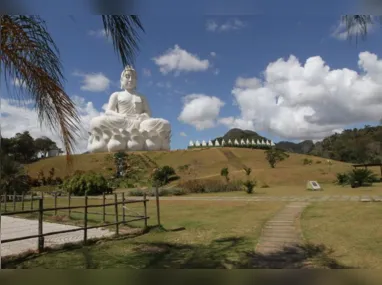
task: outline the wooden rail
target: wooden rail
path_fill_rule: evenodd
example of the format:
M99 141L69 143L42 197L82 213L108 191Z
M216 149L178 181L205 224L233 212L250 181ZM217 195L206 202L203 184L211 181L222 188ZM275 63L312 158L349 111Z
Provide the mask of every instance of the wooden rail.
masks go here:
M102 198L102 204L89 204L89 196L82 197L84 200L84 205L78 206L72 206L70 200L71 195L68 195L68 206L57 206L57 195L53 196L54 207L44 208L44 196L36 197L31 196L30 210L25 210L25 195L16 195L14 192L13 195L8 195L4 192L3 198L0 204L2 209L1 215L6 216L38 213L38 234L7 239L4 239L0 242L7 243L34 238L38 238L38 249L41 253L44 249L44 237L54 235L79 231L84 231L83 242L86 245L88 238L88 230L91 229L106 227L115 226L115 234L119 236L119 227L121 224L125 224L137 221L144 220L144 227L147 228L147 221L149 218L147 215L147 204L148 200L145 195L142 200L126 200L123 194L122 197L122 201L118 201L118 195L114 193L114 201L106 203L105 194ZM56 216L58 212L58 211L68 210L69 215L73 213L83 214L84 226L73 229L44 233L43 232L43 217L45 212L53 212ZM131 204L134 203L143 203L143 215L127 215L125 207L126 204ZM91 226L88 225L89 219L89 215L102 215L102 220L103 224L99 225ZM106 223L105 218L107 216L115 216L115 221L111 223ZM106 213L106 206L114 206L114 213ZM89 208L101 208L103 209L102 213L98 212L90 212ZM21 201L21 210L16 210L17 201ZM33 209L33 201L38 201L38 209ZM118 205L122 205L122 215L118 213ZM12 211L8 208L9 202L12 202ZM72 211L77 209L83 209L83 211ZM129 221L125 217L133 217ZM122 220L118 219L121 215Z

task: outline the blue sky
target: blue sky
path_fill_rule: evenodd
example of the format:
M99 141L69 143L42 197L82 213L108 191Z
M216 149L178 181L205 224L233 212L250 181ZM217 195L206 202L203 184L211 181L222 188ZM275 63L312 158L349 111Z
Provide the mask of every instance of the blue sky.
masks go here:
M311 131L295 133L272 121L272 114L258 111L261 123L256 122L256 114L248 115L249 110L243 111L246 106L244 98L248 89L257 89L250 84L243 84L236 98L232 92L239 78L246 79L256 78L265 80L263 73L269 64L282 58L286 61L293 54L303 65L308 58L318 56L332 69L348 68L362 75L358 65L360 51L381 56L381 36L377 27L373 28L367 40L357 43L340 39L333 35L339 24L339 15L291 16L286 17L265 15L247 16L195 16L191 15L163 16L149 14L140 16L146 32L141 35L140 50L136 62L136 69L138 73L138 91L147 97L154 117L164 118L170 121L173 130L172 149L185 148L190 140L207 140L224 134L230 127L241 126L250 126L255 131L275 141L287 139L297 141L310 138ZM110 41L101 34L102 24L100 17L93 15L75 15L74 19L65 15L50 15L46 13L43 17L46 21L49 29L60 50L66 79L66 92L82 100L82 110L85 120L101 110L111 93L119 90L119 78L123 67ZM208 61L208 68L198 66L199 70L189 71L174 69L167 73L161 72L161 66L155 60L174 51L175 45L180 50L192 56L202 63ZM342 128L378 123L378 117L373 110L369 116L362 112L349 119L349 124L345 122L324 122L325 114L319 114L317 133L326 135ZM218 98L217 114L200 113L200 118L191 118L189 113L182 122L179 117L186 104L200 98L200 104L217 101L201 101L205 99ZM34 123L21 120L15 128L16 118L5 120L18 109L12 107L2 111L7 113L2 124L4 136L10 136L12 132L20 131L25 123L25 128L34 130L36 135L44 134L45 130L39 131L29 126ZM110 81L106 88L100 87L95 91L85 87L86 76L100 73ZM231 118L253 121L248 123L221 122L221 118ZM373 102L382 103L382 92L378 89ZM310 102L307 107L315 109L317 115L323 108L314 108L315 102ZM2 98L7 97L7 92L2 83ZM274 113L282 121L290 117ZM196 125L208 126L199 130ZM343 115L347 116L350 111L349 107ZM209 123L205 123L204 119L212 121L213 126ZM299 124L297 119L290 124ZM269 112L278 112L271 108ZM311 128L310 124L302 128ZM198 94L196 97L189 94ZM335 113L335 107L331 114Z

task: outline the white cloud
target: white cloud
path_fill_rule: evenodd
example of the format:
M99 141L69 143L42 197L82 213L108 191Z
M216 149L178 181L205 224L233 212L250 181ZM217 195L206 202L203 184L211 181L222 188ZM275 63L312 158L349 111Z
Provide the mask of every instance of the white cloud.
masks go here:
M217 67L214 71L214 74L217 75L221 72L220 71Z
M344 22L340 21L339 23L332 33L331 36L339 40L346 40L350 35L350 37L362 34L362 28L359 26L353 26L348 32L346 26L346 24ZM375 29L376 26L372 24L367 24L367 29L368 33L372 33Z
M359 56L358 64L362 72L358 72L347 68L331 70L319 56L311 57L306 60L305 64L301 64L295 56L290 56L288 60L280 59L269 64L264 72L264 80L256 78L238 78L232 92L241 114L237 117L220 118L219 122L229 127L236 127L261 131L268 131L286 139L320 139L333 133L338 132L348 125L380 120L382 107L382 61L374 54L367 52L361 52Z
M148 77L151 77L152 74L150 69L144 68L143 69L143 74Z
M185 137L187 137L187 134L184 132L180 132L180 136Z
M47 136L56 142L59 147L63 149L63 145L60 136L55 132L53 132L48 128L43 125L41 127L38 121L37 112L29 106L30 101L23 102L20 104L16 104L9 100L5 99L1 99L2 114L1 123L1 131L3 137L12 137L17 133L21 133L25 131L29 131L33 138L37 138L43 136ZM90 127L90 120L95 117L101 114L94 106L92 102L86 102L84 98L76 96L72 97L72 99L76 105L76 106L81 122L80 124L81 128L80 138L77 138L76 153L82 153L86 151L87 147L88 131ZM20 106L27 106L25 107Z
M100 92L104 91L108 89L111 83L110 79L109 79L102 73L93 73L85 74L87 73L74 72L73 74L74 76L78 76L83 78L81 88L81 90L93 92Z
M231 19L221 24L218 24L216 21L212 20L208 20L206 23L206 29L207 31L216 32L226 32L236 30L238 30L243 28L247 25L242 21L241 20L234 18L236 19Z
M213 57L216 57L216 52L212 52L209 54Z
M104 29L100 29L98 30L90 30L88 33L88 35L98 38L106 38L107 36L106 31Z
M178 120L184 123L194 126L196 129L201 130L211 128L216 125L216 120L219 116L220 110L224 105L224 102L218 98L213 96L209 96L202 94L191 94L184 97L184 103L183 108L178 118Z
M235 85L240 88L257 88L261 86L261 82L259 79L255 78L248 78L238 77L236 81Z
M170 72L174 71L177 76L181 71L187 72L194 71L194 72L198 71L202 71L207 70L210 64L208 60L204 60L200 59L197 55L192 54L181 48L177 45L175 45L174 48L168 50L163 54L153 59L155 63L159 66L162 74L166 74Z
M14 78L13 82L12 80L12 84L16 86L17 87L25 88L26 86L25 82L24 82L17 78Z
M168 82L157 82L156 85L157 87L171 89L172 85L171 83L167 81Z

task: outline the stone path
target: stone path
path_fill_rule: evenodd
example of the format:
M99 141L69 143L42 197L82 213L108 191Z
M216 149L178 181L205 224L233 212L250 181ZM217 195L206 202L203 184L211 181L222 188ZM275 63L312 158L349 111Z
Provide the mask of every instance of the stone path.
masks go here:
M182 196L160 197L161 200L186 201L244 201L257 202L274 201L297 202L310 202L333 201L337 201L339 202L344 201L367 202L382 202L382 196L361 196L339 195L308 196L248 196L249 197L243 196L232 197L226 196ZM141 197L129 197L126 199L133 200L141 200ZM148 197L148 199L153 200L156 198L154 197Z
M38 221L6 216L1 216L1 240L38 234ZM18 241L1 244L1 256L5 256L17 254L30 250L37 250L38 241L36 237L31 239ZM83 231L77 231L68 233L49 236L45 237L45 246L49 247L67 243L83 241ZM79 227L54 223L44 222L43 225L43 232L45 233L79 228ZM112 236L114 232L98 228L99 229L88 229L88 239Z
M298 225L300 216L305 207L309 204L305 202L292 202L285 207L264 225L259 241L258 245L256 247L256 252L262 254L271 254L276 252L281 251L286 247L293 247L302 242L302 237Z

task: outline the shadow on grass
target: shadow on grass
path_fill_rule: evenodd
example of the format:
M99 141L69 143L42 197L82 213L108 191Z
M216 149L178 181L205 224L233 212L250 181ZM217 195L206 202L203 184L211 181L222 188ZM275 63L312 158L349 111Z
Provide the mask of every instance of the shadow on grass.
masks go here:
M165 242L136 241L134 238L145 233L144 232L128 237L120 237L116 239L133 238L126 241L130 249L129 252L113 255L108 255L107 268L128 268L151 269L269 269L295 269L316 268L339 269L351 268L339 263L333 256L333 252L323 245L302 244L292 248L285 248L279 252L264 254L246 250L251 241L242 237L230 237L214 240L208 244L188 244ZM104 268L105 257L100 254L99 246L103 243L107 248L113 246L114 238L103 241L90 241L86 247L80 245L66 245L59 249L53 249L48 251L64 252L73 251L83 256L83 268ZM32 261L39 256L33 253L29 255L2 261L4 268L23 268L26 261ZM150 228L150 231L169 231L162 228ZM69 264L63 260L63 264Z

